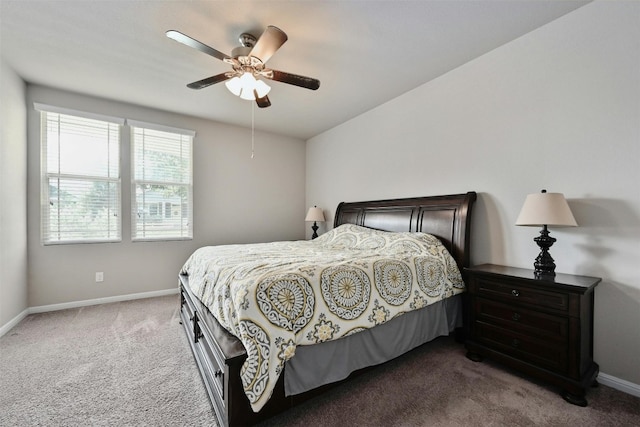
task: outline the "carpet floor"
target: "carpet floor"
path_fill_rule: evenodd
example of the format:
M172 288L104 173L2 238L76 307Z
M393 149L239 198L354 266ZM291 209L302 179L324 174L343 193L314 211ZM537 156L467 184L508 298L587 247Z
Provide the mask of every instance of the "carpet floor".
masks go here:
M214 416L179 319L178 296L167 296L30 315L0 339L0 426L215 426ZM590 406L583 408L566 403L554 388L518 374L490 361L476 363L466 360L464 347L449 337L442 337L303 404L265 422L262 426L577 426L640 426L640 399L605 386L590 389L587 396Z

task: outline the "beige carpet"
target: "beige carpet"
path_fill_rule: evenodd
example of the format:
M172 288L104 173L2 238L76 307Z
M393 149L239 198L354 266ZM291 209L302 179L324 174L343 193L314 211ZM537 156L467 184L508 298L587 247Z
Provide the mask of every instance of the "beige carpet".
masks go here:
M178 322L178 296L163 297L31 315L0 339L0 426L214 426L213 414L181 326ZM589 407L582 408L565 403L553 387L534 382L491 362L474 363L464 357L464 347L449 338L440 338L323 395L266 422L264 426L626 426L640 426L640 399L604 386L592 389L588 392Z
M176 295L172 296L109 304L30 315L0 339L0 426L170 426L189 425L193 417L211 420L211 408L179 320L179 301Z

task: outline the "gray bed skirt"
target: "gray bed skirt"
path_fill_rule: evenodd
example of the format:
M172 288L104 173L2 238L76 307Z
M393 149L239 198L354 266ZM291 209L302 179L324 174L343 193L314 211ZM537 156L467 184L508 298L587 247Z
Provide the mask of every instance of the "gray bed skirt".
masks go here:
M310 346L298 346L294 357L287 362L284 372L285 396L295 395L346 378L352 371L386 362L422 344L441 336L447 335L456 328L462 326L462 295L459 294L415 311L406 313L382 325L336 340ZM398 331L408 331L408 333L398 333Z

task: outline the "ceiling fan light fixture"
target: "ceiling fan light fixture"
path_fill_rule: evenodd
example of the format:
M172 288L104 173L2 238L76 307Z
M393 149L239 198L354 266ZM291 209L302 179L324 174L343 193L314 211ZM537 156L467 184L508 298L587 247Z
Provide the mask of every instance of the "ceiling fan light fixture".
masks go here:
M252 73L246 72L239 77L237 76L225 82L226 87L235 95L243 99L252 101L256 99L254 92L255 91L260 99L268 94L271 88L263 80L256 80Z

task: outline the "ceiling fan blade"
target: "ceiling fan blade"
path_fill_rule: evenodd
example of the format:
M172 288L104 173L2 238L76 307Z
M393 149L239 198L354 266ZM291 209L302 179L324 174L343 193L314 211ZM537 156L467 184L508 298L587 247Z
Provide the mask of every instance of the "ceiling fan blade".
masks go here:
M222 82L229 79L226 73L221 73L189 84L186 86L192 89L201 89L212 85L218 83Z
M254 94L256 98L256 102L259 108L265 108L271 106L271 103L267 95L263 96L265 97L259 98L257 95L257 93L254 89Z
M231 57L220 52L215 49L200 42L180 32L174 30L170 30L166 32L167 37L207 54L221 60L229 59Z
M275 70L269 70L272 72L268 74L264 74L264 76L273 80L305 88L312 90L317 90L320 85L320 81L316 79L284 72Z
M288 37L282 30L274 26L268 26L267 28L260 37L250 52L250 56L253 56L259 59L264 63L287 41Z

